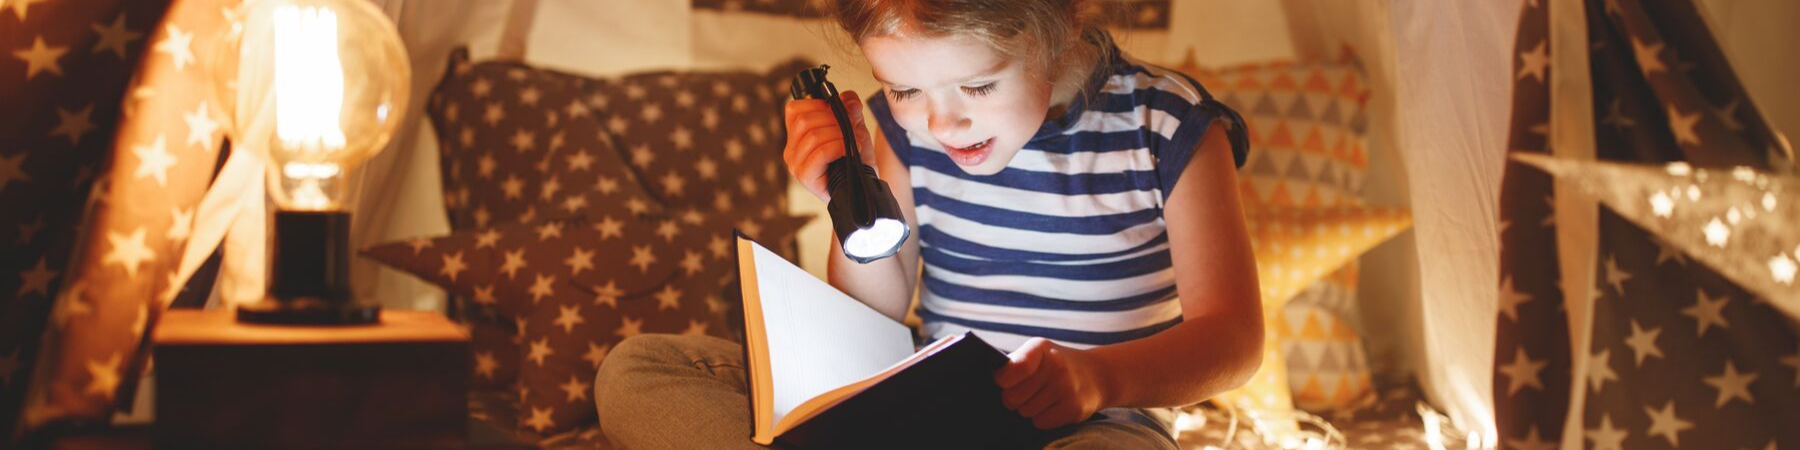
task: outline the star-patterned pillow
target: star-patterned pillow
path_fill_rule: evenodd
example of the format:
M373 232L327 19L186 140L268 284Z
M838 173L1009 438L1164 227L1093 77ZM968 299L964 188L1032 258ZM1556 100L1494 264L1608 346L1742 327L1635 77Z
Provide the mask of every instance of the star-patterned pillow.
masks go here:
M785 141L783 110L791 78L812 64L797 60L777 65L763 75L746 72L661 72L630 75L611 83L596 83L584 98L595 111L595 120L601 122L621 153L650 192L667 207L760 211L772 208L786 210L788 178L781 156Z
M661 207L644 192L634 172L620 160L610 134L601 129L589 104L596 86L605 82L509 62L470 63L466 48L453 52L444 79L433 92L427 108L439 141L444 201L454 230L510 223L529 223L540 219L587 216L590 203L622 202L637 213L655 212Z
M446 205L454 230L560 218L598 219L595 203L622 203L633 213L656 213L664 209L664 199L681 210L706 209L734 215L769 217L786 209L787 174L778 160L783 138L778 89L784 89L786 79L808 64L798 61L780 66L764 75L745 72L682 73L660 72L613 78L590 78L501 61L471 63L466 49L454 51L442 80L427 105L441 146L440 161ZM517 325L480 306L467 309L475 350L498 355L518 350L501 347L518 339L515 330L500 337L486 335ZM495 378L476 377L478 388L510 385L510 372L502 367Z
M780 214L747 217L689 211L671 216L631 217L623 206L609 205L614 212L595 220L572 218L467 230L446 236L383 244L365 250L363 254L439 285L515 320L523 359L506 360L499 354L478 350L474 357L474 378L491 380L516 364L521 402L521 427L537 434L550 434L594 421L590 381L606 350L620 339L643 332L698 333L734 339L741 312L729 284L735 272L729 245L732 229L764 239L776 248L791 247L792 236L808 219Z

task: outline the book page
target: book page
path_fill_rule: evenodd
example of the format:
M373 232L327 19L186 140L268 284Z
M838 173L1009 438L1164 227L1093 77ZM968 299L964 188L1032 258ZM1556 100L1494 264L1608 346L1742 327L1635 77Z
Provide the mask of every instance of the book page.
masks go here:
M746 307L759 304L763 344L768 350L769 383L772 391L772 423L780 423L787 413L813 397L877 374L914 354L910 332L906 327L847 295L752 241L756 294L754 299L746 298Z

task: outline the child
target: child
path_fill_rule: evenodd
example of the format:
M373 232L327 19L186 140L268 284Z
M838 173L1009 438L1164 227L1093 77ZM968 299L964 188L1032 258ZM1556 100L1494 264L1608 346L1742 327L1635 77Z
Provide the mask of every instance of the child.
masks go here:
M897 321L903 319L918 283L923 330L935 338L970 330L1009 353L1012 361L995 374L1005 404L1042 429L1060 428L1052 448L1174 449L1167 407L1196 403L1246 382L1260 362L1262 315L1252 256L1238 199L1234 171L1247 152L1241 120L1187 77L1122 56L1097 22L1098 0L834 0L836 18L862 50L883 90L866 104L878 125L871 136L861 117L865 105L854 92L842 93L865 158L891 187L914 233L896 256L861 265L844 258L834 241L828 270L831 284ZM758 448L745 437L750 427L741 349L726 340L642 335L619 344L604 362L594 386L603 431L623 448ZM844 154L842 135L824 101L802 100L788 103L786 161L799 183L827 201L825 167Z

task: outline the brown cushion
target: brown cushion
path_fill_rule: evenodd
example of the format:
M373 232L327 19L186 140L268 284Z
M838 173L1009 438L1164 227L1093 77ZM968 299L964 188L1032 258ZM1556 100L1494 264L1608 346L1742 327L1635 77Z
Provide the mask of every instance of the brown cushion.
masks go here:
M658 201L672 208L761 211L770 208L785 210L788 175L781 156L785 141L782 113L790 78L810 64L792 60L762 74L742 72L695 73L691 72L660 72L631 75L609 83L593 83L587 93L596 120L611 137L621 158L628 162L646 188Z
M527 431L554 433L593 419L591 400L574 409L546 402L577 373L580 382L590 382L595 362L583 360L588 342L607 346L618 337L601 333L577 344L557 321L574 296L588 302L575 310L587 323L617 328L627 316L645 321L644 332L682 332L692 325L714 335L730 337L739 321L721 316L738 313L735 289L719 289L718 275L684 270L687 252L701 252L701 270L722 270L732 266L711 252L711 244L728 242L734 226L779 250L793 251L792 234L804 221L786 216L787 175L779 159L784 140L781 112L787 80L809 64L797 60L766 72L651 72L615 78L590 78L508 62L470 63L467 50L457 50L427 106L440 144L440 166L447 210L455 235L373 247L366 254L440 285L471 308L458 308L469 324L475 346L471 369L476 388L513 388L548 418L533 421L531 406L521 406L521 423L536 425ZM682 292L665 296L699 308L659 310L661 319L593 303L596 289L610 284L626 294L619 298L651 298L671 287ZM638 246L659 257L642 269L630 263ZM555 354L531 359L530 344L540 342ZM587 268L579 251L594 252L592 269ZM603 232L593 225L615 225ZM542 333L554 329L570 336Z
M437 238L383 244L364 250L364 254L520 320L522 355L518 368L521 397L521 425L537 433L553 433L594 421L591 379L606 349L622 338L639 333L698 333L736 339L739 300L721 294L736 272L729 245L732 229L752 230L778 247L784 247L807 219L782 215L736 219L721 215L694 212L677 217L635 218L606 215L599 220L565 219L463 231ZM484 370L477 361L477 378Z
M602 130L589 103L606 82L505 62L470 63L465 49L454 52L444 79L433 92L427 110L439 140L441 177L452 228L458 230L497 224L528 223L541 219L578 216L594 217L586 211L586 206L607 202L624 203L637 212L653 212L661 207L644 192L633 171L620 160L610 135Z

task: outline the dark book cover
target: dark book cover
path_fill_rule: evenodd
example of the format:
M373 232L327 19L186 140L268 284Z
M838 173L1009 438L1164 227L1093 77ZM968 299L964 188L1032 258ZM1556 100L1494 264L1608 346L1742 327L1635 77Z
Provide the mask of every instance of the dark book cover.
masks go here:
M971 333L965 333L959 341L830 408L776 438L777 443L800 449L943 449L966 448L993 449L1040 449L1052 432L1035 428L1030 421L1004 406L1001 399L1001 390L994 380L994 373L1008 362L1006 355Z

